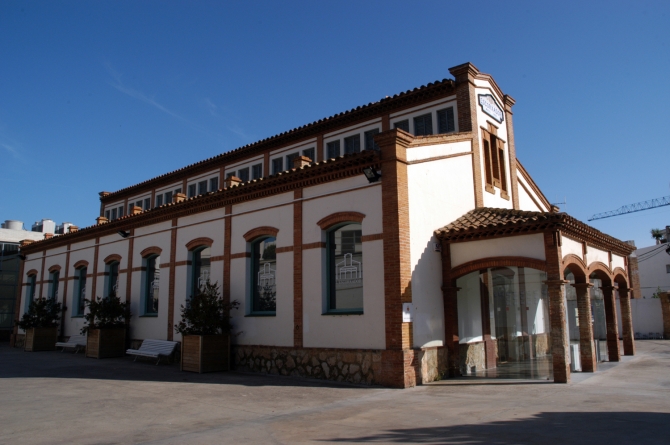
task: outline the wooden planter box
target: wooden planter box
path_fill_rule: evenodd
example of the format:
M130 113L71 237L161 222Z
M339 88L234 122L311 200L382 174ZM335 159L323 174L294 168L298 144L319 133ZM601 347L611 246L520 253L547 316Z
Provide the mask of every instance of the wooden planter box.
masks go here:
M181 370L201 373L205 372L222 371L226 371L230 370L230 334L221 334L219 335L183 335L181 347Z
M86 357L99 358L104 358L121 357L125 356L125 341L126 327L119 327L117 328L93 329L89 329L87 336Z
M26 330L24 346L24 351L32 352L41 351L51 351L55 350L55 344L58 340L58 327L47 327L45 328L31 328Z

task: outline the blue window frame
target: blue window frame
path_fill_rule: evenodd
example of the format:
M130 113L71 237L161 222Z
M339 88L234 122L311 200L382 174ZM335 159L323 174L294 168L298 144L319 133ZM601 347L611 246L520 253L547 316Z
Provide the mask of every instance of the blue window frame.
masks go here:
M327 302L326 313L363 313L363 258L361 237L362 233L362 225L358 223L345 223L332 228L327 234L327 275Z
M251 293L251 314L264 315L272 315L276 314L276 269L277 265L276 248L276 238L272 237L262 237L255 240L251 243L251 281L250 285Z

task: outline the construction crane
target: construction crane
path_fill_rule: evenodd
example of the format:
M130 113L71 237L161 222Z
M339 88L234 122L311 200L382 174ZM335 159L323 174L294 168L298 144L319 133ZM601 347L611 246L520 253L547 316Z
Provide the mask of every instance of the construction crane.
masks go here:
M588 221L589 221L611 217L655 208L670 205L670 196L666 196L636 203L625 205L615 210L601 213L594 214Z

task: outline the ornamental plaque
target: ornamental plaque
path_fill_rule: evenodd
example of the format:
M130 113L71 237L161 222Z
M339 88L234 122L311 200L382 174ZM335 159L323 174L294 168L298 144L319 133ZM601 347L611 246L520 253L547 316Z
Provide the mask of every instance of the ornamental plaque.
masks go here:
M490 94L479 94L478 97L479 104L483 112L495 119L498 123L502 123L504 119L504 114L502 108L498 104L495 98Z

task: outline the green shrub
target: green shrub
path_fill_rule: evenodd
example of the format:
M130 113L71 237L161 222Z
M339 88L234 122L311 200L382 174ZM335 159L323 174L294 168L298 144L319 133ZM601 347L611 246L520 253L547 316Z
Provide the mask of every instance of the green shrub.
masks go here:
M24 330L32 328L55 327L59 324L62 313L67 308L62 306L62 304L52 299L47 299L40 297L30 303L28 311L24 313L21 319L16 321L19 327Z
M239 308L239 302L235 301L228 303L224 301L219 292L219 287L217 283L212 284L208 280L199 290L197 294L187 301L185 305L181 305L181 310L182 320L174 326L177 333L191 335L210 335L230 332L232 327L230 323L230 310Z
M85 304L88 309L84 316L85 324L81 331L82 334L86 334L89 329L100 329L124 326L131 316L129 302L122 302L114 292L107 297L102 299L99 297L93 300L85 299Z

